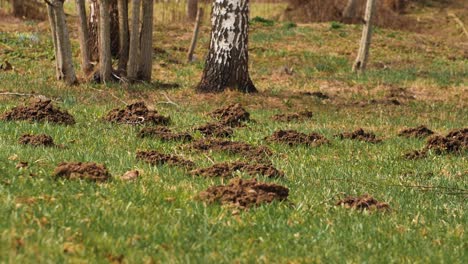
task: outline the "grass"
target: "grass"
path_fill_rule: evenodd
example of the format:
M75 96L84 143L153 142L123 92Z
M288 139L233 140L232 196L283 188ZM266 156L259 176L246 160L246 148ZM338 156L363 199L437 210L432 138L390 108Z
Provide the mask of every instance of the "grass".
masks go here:
M132 86L84 84L69 88L54 80L52 47L45 24L20 25L22 32L4 31L0 36L0 58L13 64L15 72L0 72L1 91L42 94L55 99L58 105L76 116L77 124L72 126L18 122L0 122L0 263L92 262L103 263L122 255L126 263L177 262L212 263L241 262L285 262L298 263L321 262L370 262L463 263L468 262L466 236L466 196L468 169L466 155L431 155L425 159L413 161L402 159L402 153L423 147L424 140L397 138L398 129L424 124L441 133L468 125L468 111L466 106L467 62L455 44L441 41L432 36L380 29L376 32L368 74L356 77L350 70L360 34L360 27L327 23L292 27L276 22L272 25L253 24L251 28L250 57L252 79L262 92L257 95L246 95L230 92L220 95L195 95L191 88L199 81L210 30L204 25L196 55L199 60L193 64L173 64L171 60L184 61L185 53L176 51L172 47L187 47L190 40L190 29L184 25L156 26L155 46L165 49L169 54L155 56L154 79L159 82ZM100 119L113 107L122 107L121 100L128 102L141 100L173 119L172 129L183 131L211 120L204 113L228 103L241 102L257 121L235 131L233 139L270 147L273 151L272 163L287 174L284 179L259 179L284 185L290 189L289 202L275 203L235 214L231 208L216 205L207 205L195 199L198 193L223 180L189 177L183 170L166 166L150 166L135 159L136 150L154 149L183 155L202 167L212 164L204 154L179 149L179 144L137 138L138 127L107 124ZM105 164L115 178L107 184L95 184L83 181L54 180L51 175L56 165L63 161L93 161ZM320 132L331 140L331 145L314 148L286 146L267 142L263 139L277 129L295 129L302 132ZM393 210L389 213L360 212L333 206L340 197L369 193L379 200L389 202ZM400 106L384 105L354 106L353 102L384 99L390 88L400 87L417 97ZM18 145L17 138L24 133L47 133L66 148L34 148ZM334 134L358 127L374 131L385 141L376 145L333 138ZM271 121L271 116L278 113L298 111L305 108L315 113L311 121L286 124ZM24 101L24 97L0 96L0 114ZM121 182L118 177L130 169L138 169L143 172L140 179L132 183ZM332 96L331 102L300 96L298 92L319 90ZM240 157L213 152L205 155L217 162L244 159ZM158 89L162 83L180 83L180 89ZM293 75L282 74L280 69L285 66L294 68ZM27 161L31 166L23 169L14 168L19 161ZM166 95L179 105L166 104ZM78 55L78 45L74 42L74 54Z

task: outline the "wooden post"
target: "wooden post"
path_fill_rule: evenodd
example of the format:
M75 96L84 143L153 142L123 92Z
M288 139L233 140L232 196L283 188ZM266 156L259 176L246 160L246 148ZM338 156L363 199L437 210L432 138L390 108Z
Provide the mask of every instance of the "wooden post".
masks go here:
M367 0L366 10L365 12L364 23L361 41L359 51L355 62L353 66L353 72L357 72L362 73L365 71L368 59L369 51L371 43L372 31L372 21L373 15L375 8L375 0Z
M199 8L197 14L196 20L194 28L193 35L190 47L188 52L188 56L187 60L189 63L193 61L193 55L195 50L198 37L199 29L201 22L201 21L203 18L203 8Z

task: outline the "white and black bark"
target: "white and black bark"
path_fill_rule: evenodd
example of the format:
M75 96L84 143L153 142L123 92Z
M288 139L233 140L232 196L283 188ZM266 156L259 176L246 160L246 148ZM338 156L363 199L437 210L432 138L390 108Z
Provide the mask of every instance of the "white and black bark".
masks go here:
M86 13L85 0L76 0L76 7L79 17L79 39L81 58L81 66L84 73L87 74L92 71L92 65L90 59L89 38L89 34L87 22L87 17Z
M187 13L187 17L189 21L195 21L195 20L197 16L198 4L198 0L187 0L187 7L186 9Z
M357 72L362 73L365 71L367 65L372 35L372 21L374 13L375 7L375 0L367 0L364 21L363 30L361 39L360 46L356 60L353 66L353 72Z
M215 0L213 4L212 17L212 31L209 52L207 56L202 79L196 89L199 92L221 92L227 89L232 89L244 92L255 92L257 91L250 77L248 67L248 34L249 12L249 0Z
M132 9L130 38L129 53L129 58L127 66L127 75L128 79L132 80L136 80L138 76L138 69L140 41L139 27L140 25L140 14L141 0L132 0Z
M119 56L118 70L120 74L125 75L128 60L129 52L129 32L128 9L128 0L118 0L119 27L119 45L120 49Z
M109 0L99 0L100 7L99 8L99 61L99 73L101 82L106 82L111 80L112 76L112 60L110 38L110 23L109 4Z
M149 82L151 81L152 69L152 54L153 50L152 46L153 38L153 14L154 0L143 0L142 5L142 21L140 41L140 55L139 70L138 74L140 80Z

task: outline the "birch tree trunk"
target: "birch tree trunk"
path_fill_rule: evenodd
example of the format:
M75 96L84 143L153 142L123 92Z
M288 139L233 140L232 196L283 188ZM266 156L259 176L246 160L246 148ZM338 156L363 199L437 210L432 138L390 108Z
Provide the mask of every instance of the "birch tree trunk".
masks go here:
M98 61L99 59L99 48L98 39L99 17L99 7L98 0L89 0L89 4L90 8L88 24L89 36L89 45L91 60L94 61Z
M209 53L206 59L205 67L201 81L196 89L199 92L221 92L227 89L233 89L245 92L257 92L255 87L249 76L248 63L248 34L249 12L249 0L215 0L213 4L212 17L212 29Z
M101 82L106 82L111 80L112 74L112 59L110 39L110 28L109 5L109 0L99 0L100 7L99 26L99 59L100 69L99 73Z
M371 42L372 32L372 21L375 8L375 0L367 0L365 15L364 19L364 23L361 41L360 46L356 60L353 66L353 72L357 72L362 73L365 71L368 59Z
M147 82L151 81L152 69L152 55L153 47L152 49L153 33L153 14L154 0L143 0L142 5L142 23L140 41L140 52L139 75L140 79Z
M119 25L119 38L120 44L119 42L120 49L119 56L118 71L125 76L129 53L129 35L128 12L128 0L118 0Z
M99 61L99 28L100 6L100 0L89 0L90 4L90 13L88 23L90 44L90 48L91 56L93 61ZM111 37L110 41L111 45L111 52L114 57L118 56L120 51L119 46L119 22L118 7L117 0L108 0L109 4L108 9L108 14L110 22L110 31Z
M198 0L187 0L187 17L189 20L190 21L195 21L195 20L197 16L198 4Z
M87 74L92 71L92 65L90 61L89 38L89 34L87 22L87 18L85 4L85 0L76 0L76 8L79 15L79 24L80 22L79 31L79 39L81 55L81 66L84 73Z
M127 75L128 79L132 80L136 80L138 76L139 47L140 47L139 42L139 36L140 14L140 10L141 0L132 0L132 18L130 36L129 57L127 69Z
M60 75L60 70L62 67L61 62L62 64L62 57L59 47L58 49L57 30L55 16L55 11L53 6L48 4L47 5L47 9L48 17L51 29L51 34L53 42L54 48L55 59L56 71L56 78L60 80L61 73Z

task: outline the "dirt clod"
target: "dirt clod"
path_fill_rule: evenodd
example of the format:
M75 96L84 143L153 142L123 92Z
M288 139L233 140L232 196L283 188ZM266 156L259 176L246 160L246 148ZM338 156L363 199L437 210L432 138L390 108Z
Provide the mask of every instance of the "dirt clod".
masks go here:
M180 141L187 142L192 140L193 138L190 134L186 133L175 133L173 132L169 129L165 127L146 127L148 128L143 128L139 133L139 137L143 138L148 137L152 137L160 139L164 141Z
M302 111L302 112L287 114L278 114L273 116L272 119L276 121L287 122L297 121L301 121L306 120L312 118L313 114L312 112L308 111Z
M260 205L264 203L270 203L275 200L282 201L286 200L289 194L289 189L280 185L259 182L255 179L246 180L238 178L231 180L227 185L213 186L204 191L199 194L200 199L209 203L219 202L222 204L233 205L237 207L245 209L251 207Z
M53 105L51 100L47 99L42 99L34 98L29 101L29 104L25 106L18 106L5 113L0 116L0 120L7 121L19 121L21 120L33 122L47 122L59 124L71 125L75 123L75 119L68 112L59 110Z
M166 125L170 123L170 118L161 115L157 113L157 111L148 109L144 102L136 102L138 103L131 104L122 109L117 108L110 111L104 119L110 122L126 124L139 124L150 123L156 125Z
M404 158L411 160L415 160L420 159L427 157L427 150L423 149L424 150L416 150L408 152L404 154Z
M112 175L108 171L105 165L99 164L92 162L65 162L59 164L54 171L53 175L58 178L73 179L83 179L98 182L104 182L110 179Z
M31 134L23 134L19 139L19 143L24 145L41 146L53 146L55 145L52 137L48 135L44 134L33 135Z
M232 127L241 126L243 122L246 122L250 120L250 115L241 105L237 103L238 104L232 104L226 107L221 108L217 109L211 113L210 112L210 116L219 120L219 122L225 125L232 126Z
M264 146L255 146L242 142L235 142L227 140L215 139L204 139L193 142L190 146L191 148L204 151L210 150L217 151L223 151L232 154L238 154L254 160L262 160L269 159L267 158L273 154L270 149Z
M437 135L432 136L427 139L425 147L421 150L415 150L405 154L404 157L408 159L417 159L426 157L429 151L439 155L444 154L458 154L468 150L468 128L464 128L462 129L454 130L450 132L445 136Z
M198 176L211 177L221 177L226 178L233 177L236 171L241 171L253 176L257 175L261 175L270 178L283 177L284 173L278 170L271 165L263 164L250 164L242 162L234 162L230 163L219 163L207 168L196 169L191 171L190 174Z
M401 130L398 135L401 136L409 138L425 138L434 134L434 132L425 126L421 126L423 125L413 128L409 128Z
M358 197L352 197L350 196L342 200L338 201L336 205L339 206L344 206L348 208L363 210L390 210L390 207L388 203L382 202L377 201L377 200L368 194L365 194Z
M203 135L207 136L220 137L228 137L232 136L233 132L234 132L232 128L221 123L208 123L208 124L195 128L195 130L200 131Z
M264 139L269 141L283 143L287 144L291 146L298 145L317 146L329 143L329 141L324 136L317 133L312 133L308 135L303 133L298 132L294 130L278 130L272 135Z
M195 166L194 162L190 161L178 156L167 154L161 153L157 151L138 151L136 154L136 158L140 160L144 161L154 166L166 164L188 168L191 168Z
M131 170L126 172L121 176L121 180L126 181L133 181L139 178L140 174L141 173L137 170Z
M378 143L382 141L381 139L378 139L374 133L365 131L361 128L358 129L352 132L345 132L337 135L335 135L341 139L349 139L362 141L370 143Z

